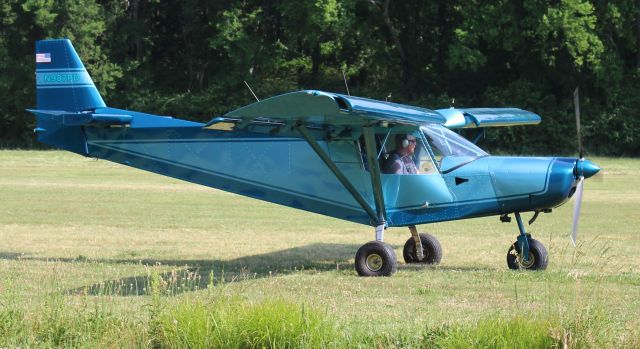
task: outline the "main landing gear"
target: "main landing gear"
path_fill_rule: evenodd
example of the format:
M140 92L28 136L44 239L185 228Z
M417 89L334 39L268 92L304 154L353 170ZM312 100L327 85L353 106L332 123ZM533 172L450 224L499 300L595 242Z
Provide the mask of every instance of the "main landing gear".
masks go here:
M359 248L356 254L355 261L355 268L359 276L392 276L397 270L397 258L393 249L390 245L380 241L371 241Z
M442 255L442 249L438 240L432 235L425 233L418 234L417 230L415 226L409 226L412 236L406 242L403 249L403 253L404 261L408 264L414 263L435 264L441 263Z
M516 270L520 269L529 270L543 270L547 268L548 262L548 253L544 245L540 242L532 238L530 234L526 233L519 212L515 212L516 221L517 221L520 234L515 242L511 246L507 254L507 264L510 269ZM504 222L510 221L510 219L505 215L500 218Z
M376 240L367 243L358 249L355 258L355 268L359 276L392 276L397 270L397 258L393 249L390 245L383 242L384 225L376 227ZM412 236L405 244L403 250L404 261L408 264L412 263L435 264L439 263L442 257L442 249L440 244L434 236L425 233L419 234L415 226L409 226Z

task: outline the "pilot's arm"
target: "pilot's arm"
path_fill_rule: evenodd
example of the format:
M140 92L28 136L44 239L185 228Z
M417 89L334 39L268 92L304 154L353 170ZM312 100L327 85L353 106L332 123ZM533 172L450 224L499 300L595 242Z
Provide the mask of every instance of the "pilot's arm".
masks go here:
M401 158L396 154L392 154L384 163L383 165L382 172L386 174L402 174L403 172L403 167Z

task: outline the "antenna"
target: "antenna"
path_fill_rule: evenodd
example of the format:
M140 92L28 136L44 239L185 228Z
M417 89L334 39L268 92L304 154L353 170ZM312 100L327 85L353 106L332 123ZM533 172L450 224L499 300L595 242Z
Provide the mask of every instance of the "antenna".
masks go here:
M451 107L453 110L455 102L455 98L452 98L450 109Z
M392 96L392 92L391 91L385 99L385 100L387 103Z
M342 70L343 79L345 84L346 90L348 95L350 96L349 88L348 87L346 76L344 70Z
M260 101L259 99L253 91L249 85L246 81L246 79L244 82L247 87L251 93L258 102Z

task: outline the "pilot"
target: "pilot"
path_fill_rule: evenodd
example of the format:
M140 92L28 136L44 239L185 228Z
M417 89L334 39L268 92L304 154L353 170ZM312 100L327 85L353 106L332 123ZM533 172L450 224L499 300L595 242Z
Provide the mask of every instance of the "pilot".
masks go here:
M383 165L382 172L388 174L417 174L418 170L413 159L413 155L415 151L417 141L415 136L411 134L401 134L396 137L396 150L386 160Z

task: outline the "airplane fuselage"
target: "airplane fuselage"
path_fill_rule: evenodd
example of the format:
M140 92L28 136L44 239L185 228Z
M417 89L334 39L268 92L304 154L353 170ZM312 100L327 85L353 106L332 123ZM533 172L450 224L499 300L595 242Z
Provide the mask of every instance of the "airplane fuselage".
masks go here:
M61 127L59 131L67 133L78 141L58 144L49 140L59 140L61 135L54 132L41 133L40 141L87 156L108 160L155 173L262 200L363 224L371 224L371 219L322 161L304 139L292 135L275 136L259 132L207 129L200 123L110 108L95 111L110 115L126 114L134 117L130 125L122 126ZM388 226L404 226L502 214L518 211L523 212L555 207L567 201L576 182L573 172L577 159L571 158L483 156L448 171L411 175L383 174L381 179ZM374 199L370 177L356 139L338 139L334 141L317 141L363 197L373 206ZM39 127L52 129L59 126L53 118L47 127L47 116L39 115Z

